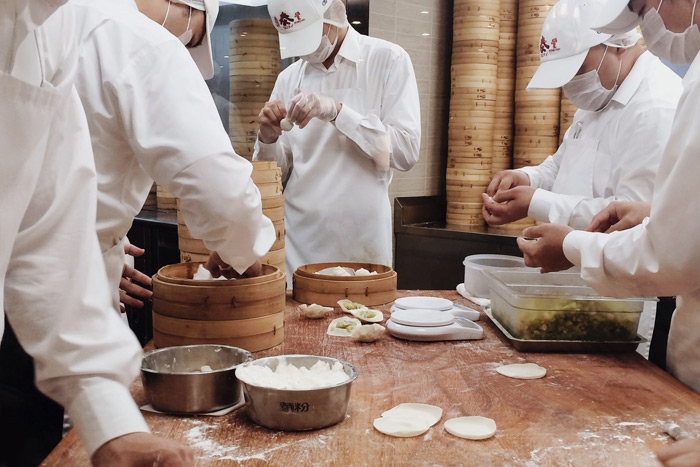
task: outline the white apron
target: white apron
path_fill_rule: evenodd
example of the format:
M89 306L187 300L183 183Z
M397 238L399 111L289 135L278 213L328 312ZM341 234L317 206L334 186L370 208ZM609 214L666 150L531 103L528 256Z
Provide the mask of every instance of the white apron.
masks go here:
M387 189L392 178L375 167L375 162L364 153L357 145L329 123L314 119L302 130L294 127L290 138L294 155L293 168L285 186L286 259L289 278L297 267L307 263L342 261L358 261L392 265L391 210ZM377 110L365 108L361 90L353 87L323 93L363 114ZM323 154L313 160L304 153L304 147L314 147L323 147Z

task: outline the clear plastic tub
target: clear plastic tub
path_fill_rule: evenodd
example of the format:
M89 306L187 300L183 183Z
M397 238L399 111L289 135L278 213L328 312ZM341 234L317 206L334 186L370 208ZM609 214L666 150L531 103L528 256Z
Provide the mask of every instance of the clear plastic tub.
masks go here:
M578 274L565 272L544 274L528 271L485 271L490 283L492 316L516 338L527 340L542 340L615 342L636 340L639 321L645 298L630 298L626 299L603 297L585 284Z

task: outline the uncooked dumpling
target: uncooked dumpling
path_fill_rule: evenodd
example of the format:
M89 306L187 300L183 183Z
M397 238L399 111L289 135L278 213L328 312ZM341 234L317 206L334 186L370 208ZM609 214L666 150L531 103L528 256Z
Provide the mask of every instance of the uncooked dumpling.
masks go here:
M331 321L327 330L328 335L345 337L349 337L352 333L355 328L362 325L360 321L356 318L344 317L340 317L342 318L337 318Z
M291 131L294 126L294 124L289 118L285 117L280 122L280 126L283 131Z
M481 440L489 438L495 434L497 428L494 420L485 417L477 416L464 416L447 420L444 425L446 431L455 436L467 439L476 440Z
M299 308L304 316L311 319L317 319L322 318L328 315L334 309L331 307L326 307L316 304L306 305L308 304L300 304Z
M349 313L353 310L364 310L368 309L366 306L360 303L354 302L348 299L342 299L337 302L343 311Z
M217 278L213 278L209 270L207 270L201 263L193 276L193 280L227 280L227 278L222 275Z
M382 417L374 420L373 426L382 433L396 437L411 437L418 436L426 432L432 426L424 422L414 420L394 418L388 418Z
M373 342L379 339L385 331L384 327L378 324L372 324L370 325L363 325L354 329L351 335L352 338L360 342Z
M363 322L370 323L378 323L383 321L384 317L382 312L378 310L368 309L354 309L349 311L353 316Z
M546 368L545 368L533 363L526 363L524 364L513 364L501 366L495 369L500 374L511 378L520 379L536 379L543 378L546 374Z
M386 411L382 415L382 417L389 418L396 418L412 420L418 420L426 423L430 426L432 426L439 421L442 416L443 411L440 407L428 404L418 403L402 403Z
M328 268L315 272L315 274L335 276L350 276L354 275L354 270L351 268L347 268L340 266L337 266Z

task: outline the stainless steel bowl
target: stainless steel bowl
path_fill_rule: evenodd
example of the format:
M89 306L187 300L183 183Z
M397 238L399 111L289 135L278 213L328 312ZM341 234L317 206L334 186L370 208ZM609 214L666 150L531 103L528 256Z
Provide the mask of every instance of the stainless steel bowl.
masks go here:
M235 376L235 369L239 364L252 361L252 354L246 350L226 345L204 344L163 348L146 353L142 361L141 374L146 397L154 409L165 412L187 414L209 412L233 405L240 399L241 391L240 383ZM201 368L206 365L212 368L212 372L202 372Z
M257 365L266 365L274 371L282 357L293 366L311 368L319 359L332 365L337 362L341 363L348 377L347 381L325 388L305 390L285 390L253 385L240 378L246 400L248 417L255 423L271 429L293 431L315 430L336 424L345 418L350 397L351 384L357 378L359 371L355 366L345 361L329 357L306 355L285 355L277 357L270 357L258 359L240 366Z

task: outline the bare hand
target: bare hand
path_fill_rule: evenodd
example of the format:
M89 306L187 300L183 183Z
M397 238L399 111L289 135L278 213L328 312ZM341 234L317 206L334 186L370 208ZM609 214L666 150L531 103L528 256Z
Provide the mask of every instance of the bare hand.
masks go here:
M692 438L679 441L670 446L663 449L657 453L658 460L665 466L670 467L695 467L700 466L700 438Z
M242 274L237 273L233 268L222 260L218 253L212 251L205 267L211 272L212 277L217 278L223 275L228 279L237 278L256 277L262 274L262 265L258 260L252 265Z
M287 111L283 102L279 100L267 102L261 110L259 114L259 126L258 139L262 142L268 144L275 143L282 133L280 123L287 115Z
M540 267L542 273L558 271L568 269L574 265L565 257L563 250L563 241L567 234L575 229L562 224L543 224L538 226L528 228L523 231L524 238L518 238L517 243L524 255L525 262L526 266L535 267Z
M518 170L505 170L496 174L487 187L486 194L492 197L497 193L503 191L519 186L530 186L530 181L529 177L525 172Z
M143 308L144 302L138 298L146 300L152 296L152 292L149 290L136 284L135 282L148 286L151 286L151 278L130 266L125 264L123 268L122 276L120 282L119 299L122 304L138 308ZM144 254L146 250L127 243L125 246L125 253L132 256L137 257ZM122 312L125 312L125 310L122 305Z
M112 440L102 445L92 456L91 460L94 467L187 467L195 465L191 448L171 440L159 437L149 433L131 433Z
M482 194L483 202L483 206L482 211L484 218L489 225L500 225L519 220L527 217L529 206L536 188L528 186L519 186L503 191L498 191L493 198L484 193Z
M633 227L641 223L644 219L650 215L651 209L651 202L632 202L614 201L597 214L586 228L585 231L610 233L616 231L625 230Z
M304 90L295 95L290 105L289 112L290 119L297 124L301 130L314 118L324 121L329 122L335 119L339 111L340 104L338 104L330 97L310 91Z

